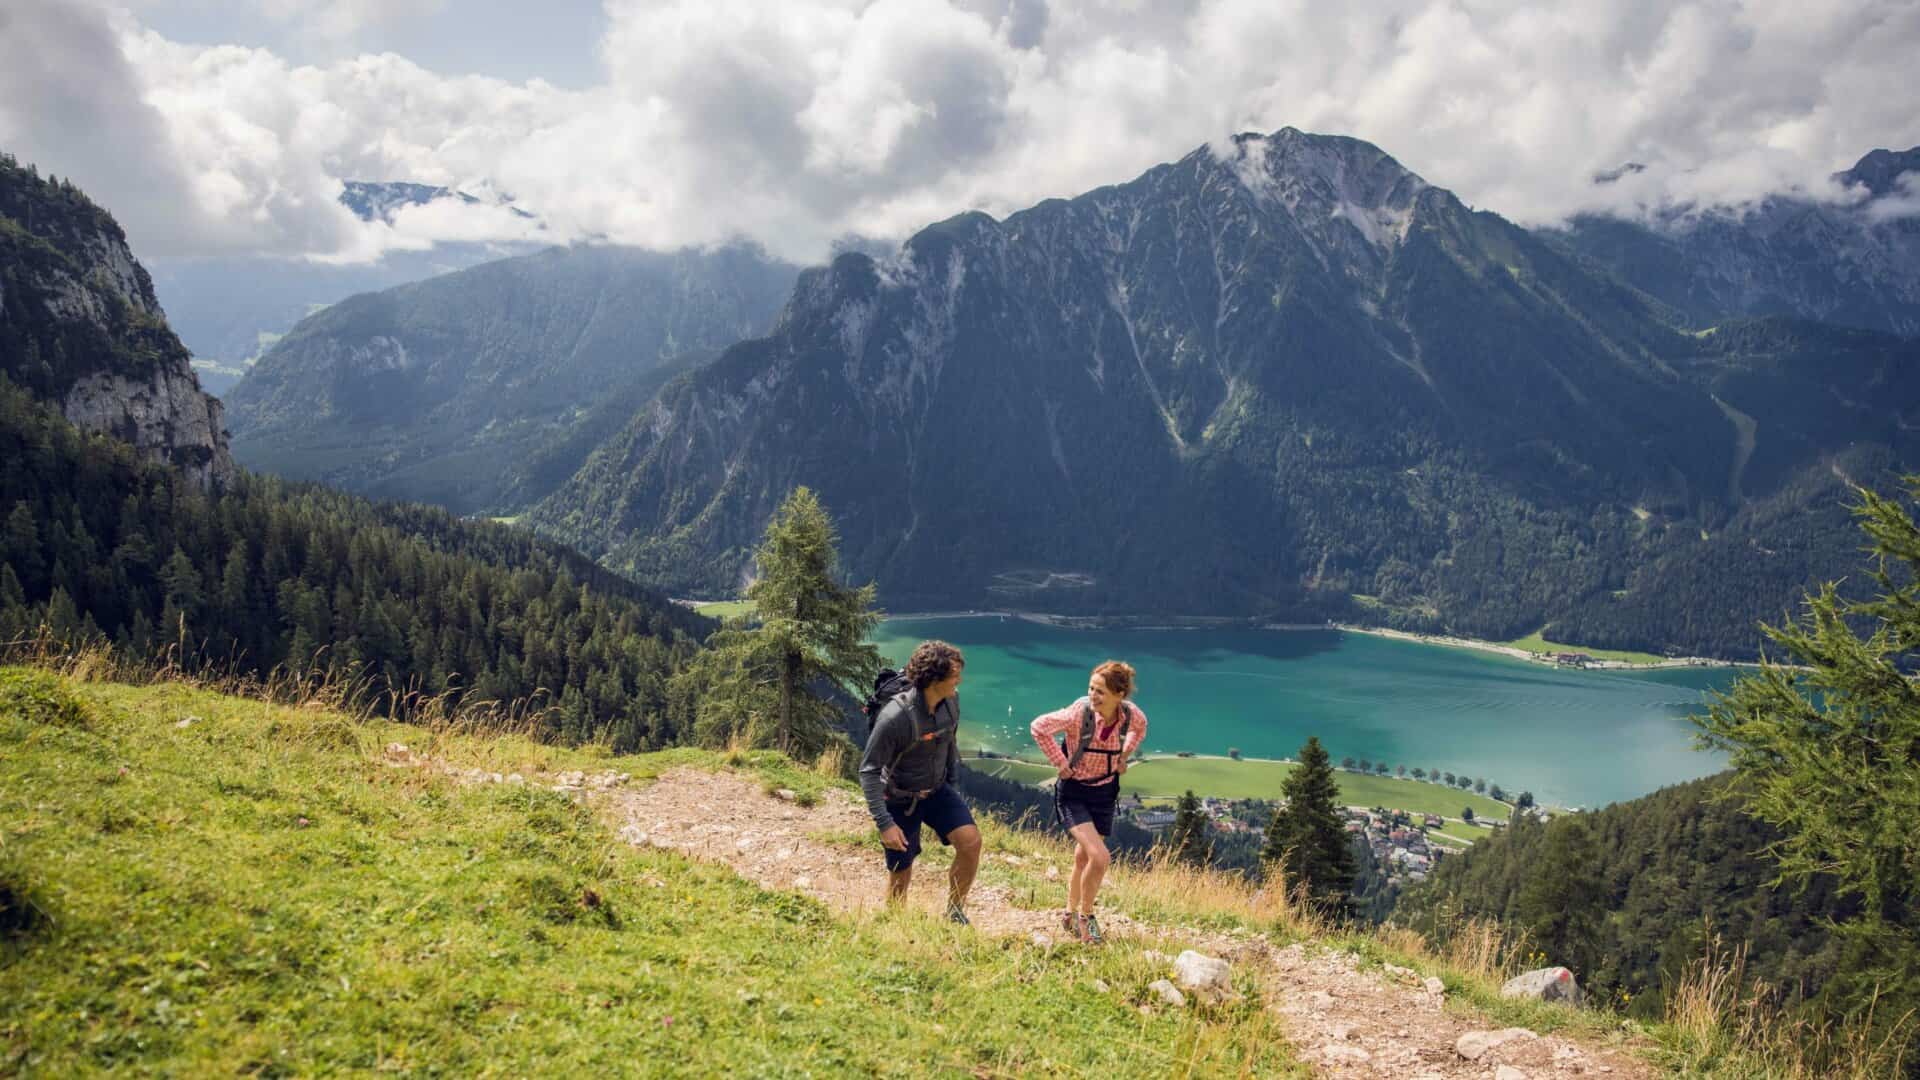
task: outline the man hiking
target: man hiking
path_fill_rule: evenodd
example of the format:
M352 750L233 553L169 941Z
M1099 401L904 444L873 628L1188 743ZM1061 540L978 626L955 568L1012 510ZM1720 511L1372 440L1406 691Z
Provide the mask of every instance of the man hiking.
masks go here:
M956 789L960 766L957 733L959 706L957 694L965 662L958 648L938 640L920 643L909 659L903 679L911 686L897 692L876 713L860 769L862 789L885 849L889 902L903 901L911 881L913 863L921 851L921 826L928 825L955 853L949 876L947 918L966 926L965 901L980 861L981 837L968 807Z

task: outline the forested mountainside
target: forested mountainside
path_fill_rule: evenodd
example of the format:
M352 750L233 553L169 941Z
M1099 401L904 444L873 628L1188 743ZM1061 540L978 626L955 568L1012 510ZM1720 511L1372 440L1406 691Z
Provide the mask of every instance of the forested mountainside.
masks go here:
M614 247L577 247L506 259L390 290L352 297L305 319L267 352L227 397L237 454L250 467L327 483L372 496L426 500L462 513L506 513L539 499L577 470L590 450L624 424L664 381L729 343L767 331L792 285L795 269L746 247L661 254Z
M1838 205L1789 196L1773 196L1753 206L1734 209L1677 208L1650 222L1597 215L1579 216L1564 229L1542 232L1548 240L1587 257L1683 314L1693 324L1703 328L1737 316L1789 315L1911 336L1920 335L1920 215L1896 206L1896 201L1910 201L1914 175L1920 175L1920 146L1903 152L1876 149L1834 179L1862 196L1857 202Z
M0 642L18 643L50 629L55 641L105 639L142 658L167 650L182 665L209 664L244 674L325 669L366 680L373 695L448 693L450 702L525 702L539 709L543 733L570 740L598 737L629 747L666 745L676 738L665 682L697 648L711 623L557 545L502 527L464 522L443 509L388 504L236 470L226 454L218 403L203 395L117 225L77 190L0 158L0 516Z
M1503 638L1541 629L1588 644L1751 656L1755 616L1777 617L1811 580L1844 575L1856 555L1844 508L1847 482L1882 483L1917 458L1907 429L1920 396L1912 341L1776 318L1687 331L1683 316L1576 255L1433 187L1366 142L1286 131L1237 138L1225 156L1207 147L1132 181L995 220L973 213L922 230L892 259L850 253L805 274L773 335L741 343L668 387L529 520L617 569L691 593L736 589L762 522L794 484L814 487L841 526L844 563L893 609L1006 606L1077 612L1170 612L1342 618Z
M1772 884L1780 868L1764 849L1780 838L1778 830L1748 815L1729 791L1734 773L1675 786L1589 814L1563 815L1543 824L1522 815L1501 834L1441 862L1430 879L1403 894L1392 917L1397 922L1444 935L1447 920L1488 915L1529 933L1551 962L1574 966L1588 991L1627 1005L1637 1016L1658 1017L1683 968L1703 956L1715 936L1724 954L1744 944L1747 972L1795 998L1815 996L1847 963L1843 942L1828 932L1827 919L1847 919L1859 912L1858 898L1841 898L1833 880L1822 876L1804 890Z
M124 443L83 434L12 385L0 381L0 512L7 513L0 549L0 642L34 635L44 623L60 641L102 637L141 657L177 645L182 662L232 666L239 673L330 668L372 680L375 692L451 693L451 699L553 705L540 734L572 741L599 737L626 748L659 747L676 741L665 685L711 625L698 615L601 570L566 549L502 526L465 522L440 509L372 502L313 486L239 473L222 492L205 493L176 470L140 460Z
M219 403L200 391L187 352L167 326L148 275L130 253L121 226L69 182L58 182L0 153L0 373L57 406L77 425L124 439L149 456L180 469L203 487L225 483L234 473Z

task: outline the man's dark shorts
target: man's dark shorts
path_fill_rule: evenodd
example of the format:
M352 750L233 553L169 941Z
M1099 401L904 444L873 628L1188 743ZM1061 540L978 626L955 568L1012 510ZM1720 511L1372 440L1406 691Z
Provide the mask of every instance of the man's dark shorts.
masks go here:
M1108 838L1111 834L1119 787L1117 780L1103 784L1091 785L1075 780L1063 778L1056 781L1055 794L1055 815L1064 829L1070 830L1079 824L1092 823L1100 836Z
M905 851L884 850L888 872L897 872L909 868L921 851L921 825L932 827L942 844L951 844L950 837L958 828L976 824L969 808L959 793L950 784L944 786L919 801L916 807L910 800L886 803L887 810L904 834L907 846Z

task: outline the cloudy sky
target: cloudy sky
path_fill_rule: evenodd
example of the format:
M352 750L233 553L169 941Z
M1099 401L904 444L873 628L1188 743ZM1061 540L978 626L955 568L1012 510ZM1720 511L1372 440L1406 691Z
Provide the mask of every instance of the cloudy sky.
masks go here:
M118 216L142 256L253 252L355 260L440 238L497 238L526 226L504 211L437 208L383 227L359 224L335 201L344 179L411 180L512 195L560 236L602 236L658 248L752 237L779 254L812 261L849 233L892 238L967 208L1001 213L1120 180L1235 132L1290 127L1363 137L1471 203L1532 225L1585 209L1681 201L1731 205L1787 189L1841 199L1824 178L1873 148L1920 144L1920 95L1910 71L1920 48L1920 4L1907 0L1585 0L1581 3L1397 0L1348 5L1295 0L129 0L6 0L0 7L0 148L79 184ZM1649 167L1617 184L1594 186L1591 175L1629 160Z

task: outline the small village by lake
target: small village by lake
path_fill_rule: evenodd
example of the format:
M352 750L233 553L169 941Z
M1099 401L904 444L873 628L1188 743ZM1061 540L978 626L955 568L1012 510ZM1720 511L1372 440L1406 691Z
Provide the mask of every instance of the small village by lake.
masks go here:
M1367 785L1403 786L1422 795L1397 804L1443 800L1450 818L1474 802L1473 793L1408 783L1401 776L1467 777L1556 806L1593 808L1717 772L1725 760L1695 747L1690 715L1704 711L1709 691L1727 688L1739 671L1725 666L1590 670L1437 645L1337 630L1192 629L1074 629L1003 615L889 619L874 635L883 654L899 660L922 638L938 637L960 646L969 657L963 696L963 744L970 757L978 751L1036 758L1026 727L1031 718L1080 696L1090 667L1109 657L1125 659L1139 670L1138 702L1150 718L1147 751L1156 758L1130 777L1130 788L1146 794L1182 790L1204 777L1202 794L1232 799L1277 797L1282 771L1270 761L1294 756L1308 736L1318 736L1336 764L1368 765ZM1230 767L1204 759L1240 756Z

